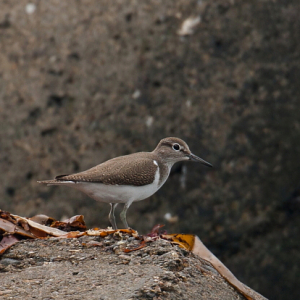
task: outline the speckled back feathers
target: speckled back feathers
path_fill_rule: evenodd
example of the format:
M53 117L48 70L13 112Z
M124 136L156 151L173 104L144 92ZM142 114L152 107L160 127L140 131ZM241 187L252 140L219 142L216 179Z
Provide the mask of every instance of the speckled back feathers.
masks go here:
M153 182L158 166L153 163L153 153L140 152L129 155L118 157L107 161L92 168L82 172L70 175L65 175L57 176L55 180L58 181L91 182L98 183L102 183L108 185L128 185L141 186L149 184Z
M167 179L171 166L168 162L173 160L172 153L175 151L171 149L172 144L177 143L189 151L187 144L182 140L178 138L166 138L161 141L153 152L140 152L111 159L90 169L79 173L68 175L62 175L58 176L53 180L40 181L40 183L53 184L63 183L65 181L80 182L101 183L107 185L123 185L142 186L150 184L154 181L157 169L159 169L159 185Z

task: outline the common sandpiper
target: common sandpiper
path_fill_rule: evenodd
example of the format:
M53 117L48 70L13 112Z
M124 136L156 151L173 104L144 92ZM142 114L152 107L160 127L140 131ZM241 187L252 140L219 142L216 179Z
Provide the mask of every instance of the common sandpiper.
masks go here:
M83 192L93 199L97 201L109 203L111 207L109 215L109 220L114 230L117 228L114 212L117 205L121 202L125 204L120 216L124 226L128 228L126 217L127 210L133 202L143 200L154 194L166 181L169 176L171 168L176 162L183 161L190 161L199 162L207 166L212 167L212 165L206 161L193 154L186 143L181 139L174 137L169 137L161 140L155 149L151 152L140 152L118 157L111 159L85 171L79 173L68 175L61 175L52 180L38 181L40 183L51 185L60 185L72 187Z

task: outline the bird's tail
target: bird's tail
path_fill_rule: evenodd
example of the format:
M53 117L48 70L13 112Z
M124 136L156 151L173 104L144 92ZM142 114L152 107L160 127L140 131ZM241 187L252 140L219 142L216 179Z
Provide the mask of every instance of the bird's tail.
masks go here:
M50 185L57 185L64 184L67 182L57 180L55 179L51 180L47 180L41 181L37 181L38 183Z

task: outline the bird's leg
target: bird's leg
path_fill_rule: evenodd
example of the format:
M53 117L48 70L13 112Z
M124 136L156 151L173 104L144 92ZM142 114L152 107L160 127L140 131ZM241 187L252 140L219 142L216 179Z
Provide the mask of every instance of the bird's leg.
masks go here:
M118 229L117 228L115 217L114 213L115 209L118 204L119 203L110 203L111 207L109 215L109 220L114 230Z
M132 202L133 201L128 201L130 202L126 202L122 211L120 215L121 221L123 222L124 226L126 229L129 228L126 218L127 209L128 209Z

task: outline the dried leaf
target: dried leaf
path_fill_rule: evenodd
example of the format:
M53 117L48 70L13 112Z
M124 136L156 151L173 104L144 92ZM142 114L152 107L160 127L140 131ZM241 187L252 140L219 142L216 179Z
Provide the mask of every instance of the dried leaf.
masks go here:
M4 211L0 210L0 218L3 219L7 220L17 225L17 222L12 216L9 212Z
M127 253L138 250L143 248L147 245L145 240L142 240L140 244L141 245L136 246L138 247L132 248L127 248L123 250L126 254Z
M86 232L75 231L71 231L67 233L64 233L66 234L59 237L61 238L78 238L84 235L86 235Z
M75 216L74 216L69 219L62 221L56 221L51 224L51 227L57 228L64 231L71 231L75 230L84 231L87 229L85 224L83 215L77 215Z
M17 234L25 237L32 238L36 238L36 236L30 232L29 232L25 230L21 227L9 221L4 219L0 219L0 230L7 234L7 233L12 234Z
M171 240L171 241L176 243L181 247L189 251L192 251L194 244L195 239L195 235L189 234L163 234L161 237L164 239Z
M3 237L0 243L0 255L4 253L6 250L19 241L19 237L18 239L15 235L7 235Z
M215 256L209 251L199 238L198 236L195 236L194 246L193 247L192 252L204 259L210 262L219 273L223 277L243 295L249 300L263 300L267 299L261 295L244 284L238 280L228 268Z
M56 220L48 216L41 214L37 215L36 215L28 219L32 221L33 221L42 225L50 225L54 222L56 221Z
M28 224L31 232L35 232L36 237L44 237L48 235L54 236L58 237L66 234L67 233L58 229L42 225L29 219L21 217L16 215L11 215L19 222L21 222L22 221Z
M157 236L159 235L159 233L160 228L161 228L165 226L165 225L158 224L154 226L151 231L150 234L147 235L152 237Z
M110 234L120 233L126 233L131 235L134 237L138 237L138 232L132 229L119 229L115 230L111 229L90 229L92 230L87 230L86 233L89 236L99 236L104 237Z

